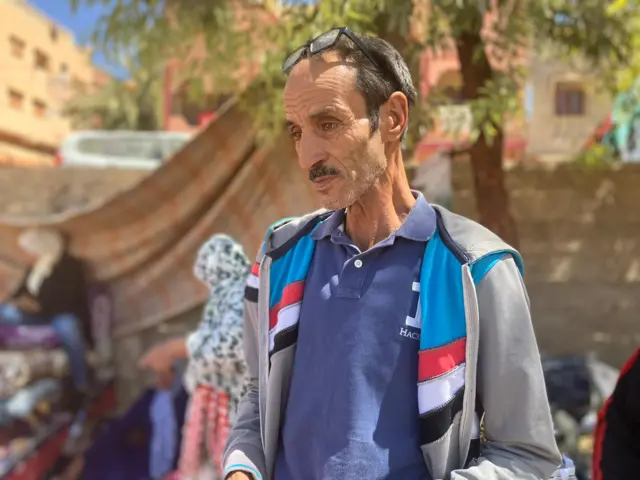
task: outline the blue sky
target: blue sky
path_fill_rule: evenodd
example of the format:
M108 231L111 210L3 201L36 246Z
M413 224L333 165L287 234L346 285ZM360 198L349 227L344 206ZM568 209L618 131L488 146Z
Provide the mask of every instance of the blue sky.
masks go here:
M84 7L80 9L77 13L73 13L68 0L29 0L29 3L43 12L57 23L66 27L73 31L76 37L77 42L83 44L87 43L90 39L93 28L98 18L105 9L101 6L95 6L90 8ZM103 56L98 53L94 54L94 62L99 66L119 76L122 74L114 70L112 66L108 65Z

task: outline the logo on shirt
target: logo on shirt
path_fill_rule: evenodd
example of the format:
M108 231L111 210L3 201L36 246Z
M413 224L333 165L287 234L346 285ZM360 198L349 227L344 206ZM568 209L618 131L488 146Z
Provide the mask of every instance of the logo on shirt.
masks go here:
M405 317L405 326L400 328L399 335L406 338L410 338L416 340L420 340L421 316L420 293L420 282L413 282L412 287L413 292L411 305L412 305L410 313Z

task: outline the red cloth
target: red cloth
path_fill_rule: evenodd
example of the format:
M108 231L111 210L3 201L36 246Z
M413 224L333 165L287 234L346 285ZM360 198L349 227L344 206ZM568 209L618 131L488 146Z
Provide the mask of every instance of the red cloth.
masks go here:
M222 476L222 456L229 432L229 398L227 394L208 386L199 386L192 395L190 402L187 418L183 428L183 435L178 470L169 475L165 480L179 480L196 479L201 469L205 463L210 462L221 479ZM205 451L208 458L203 457Z

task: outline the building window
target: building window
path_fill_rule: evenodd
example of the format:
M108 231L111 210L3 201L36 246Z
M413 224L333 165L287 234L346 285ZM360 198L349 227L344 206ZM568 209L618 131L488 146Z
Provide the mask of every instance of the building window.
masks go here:
M24 100L24 95L16 90L9 89L8 93L9 105L12 109L17 110L21 110L23 106Z
M36 69L40 70L49 71L50 69L50 61L49 56L40 50L35 50L34 55L34 65Z
M43 101L39 100L34 100L33 103L33 113L35 117L41 118L45 117L47 113L47 106Z
M58 29L55 25L50 27L50 37L52 41L52 42L56 42L58 39Z
M585 103L586 97L584 89L581 85L573 83L559 83L556 85L555 104L555 112L556 116L580 116L585 114Z
M10 45L11 55L15 58L19 58L19 59L23 58L24 54L25 46L25 42L17 37L12 35L9 39Z

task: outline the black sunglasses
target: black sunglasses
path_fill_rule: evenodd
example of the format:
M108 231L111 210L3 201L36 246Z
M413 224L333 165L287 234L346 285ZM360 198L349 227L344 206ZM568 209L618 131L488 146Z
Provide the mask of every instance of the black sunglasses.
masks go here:
M287 56L282 66L282 71L285 73L289 72L293 67L303 59L328 50L335 46L343 35L350 39L377 68L384 71L378 62L372 56L368 51L367 47L363 43L348 27L337 27L326 32L311 40L295 50Z

